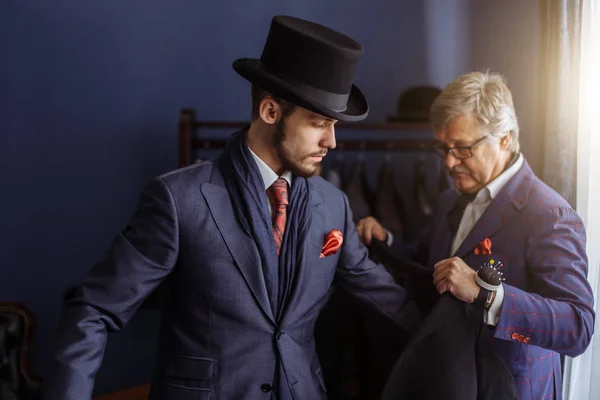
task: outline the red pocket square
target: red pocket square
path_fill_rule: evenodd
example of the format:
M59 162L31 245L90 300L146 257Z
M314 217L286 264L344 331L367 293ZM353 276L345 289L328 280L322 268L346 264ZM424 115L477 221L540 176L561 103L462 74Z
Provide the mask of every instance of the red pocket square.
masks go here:
M331 255L336 253L341 246L343 242L343 233L339 230L336 229L329 232L325 238L324 244L321 250L320 257L321 258Z
M483 240L482 240L474 250L474 254L477 255L492 255L491 250L492 244L491 239L487 238Z

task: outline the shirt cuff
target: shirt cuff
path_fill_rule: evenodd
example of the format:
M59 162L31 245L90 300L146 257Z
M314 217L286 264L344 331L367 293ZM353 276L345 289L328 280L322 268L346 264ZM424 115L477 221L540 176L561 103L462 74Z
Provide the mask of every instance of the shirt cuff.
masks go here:
M390 247L392 246L393 242L393 235L390 231L386 230L385 229L386 234L386 238L385 241L387 246Z
M502 284L497 291L494 299L489 309L489 310L484 311L484 323L488 325L496 326L499 320L502 306L504 297L504 288Z

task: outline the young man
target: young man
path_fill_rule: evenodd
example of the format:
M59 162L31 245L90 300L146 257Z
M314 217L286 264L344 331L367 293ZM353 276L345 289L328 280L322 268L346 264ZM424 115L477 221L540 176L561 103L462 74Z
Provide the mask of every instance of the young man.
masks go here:
M594 328L593 294L587 279L587 264L585 228L579 216L562 197L535 176L520 151L518 124L510 90L499 74L474 72L459 77L446 87L431 107L431 122L435 130L436 148L455 187L440 196L429 234L410 256L415 260L432 268L432 282L439 293L448 292L464 302L478 302L484 305L481 317L493 331L495 348L512 372L521 399L561 399L562 373L560 355L578 356L588 347ZM362 240L368 244L373 237L385 241L386 232L380 223L371 217L358 222L358 230ZM487 286L476 278L476 271L486 263L497 265L505 280L497 285ZM393 243L397 250L402 251L403 246Z
M76 400L91 398L94 375L101 362L107 331L118 331L127 323L144 299L165 279L168 286L155 371L152 381L150 400L210 399L326 399L325 389L313 338L314 324L334 281L410 331L418 317L411 303L407 303L405 293L382 266L370 262L353 223L345 194L316 175L323 157L335 146L334 124L337 120L358 121L366 117L369 105L352 80L362 54L362 46L352 39L323 26L292 17L274 17L261 58L235 60L233 68L253 84L252 121L248 128L235 133L219 159L174 171L152 180L143 191L139 204L127 227L116 238L110 250L82 282L80 293L65 306L53 378L49 379L46 399Z

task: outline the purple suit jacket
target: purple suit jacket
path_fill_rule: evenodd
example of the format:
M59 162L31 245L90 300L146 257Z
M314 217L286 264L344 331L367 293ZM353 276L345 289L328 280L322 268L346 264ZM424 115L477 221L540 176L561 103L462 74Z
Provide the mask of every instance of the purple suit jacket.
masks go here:
M593 293L587 279L586 233L582 220L563 198L537 178L525 161L521 169L500 191L454 255L461 258L470 266L475 269L492 259L503 264L505 294L499 321L494 331L496 349L505 361L513 374L521 399L561 399L561 354L573 357L582 354L589 344L594 328ZM443 259L449 258L452 239L447 222L447 216L458 195L453 189L441 195L435 214L431 231L423 257L430 266ZM474 250L486 237L492 241L491 256L475 255Z

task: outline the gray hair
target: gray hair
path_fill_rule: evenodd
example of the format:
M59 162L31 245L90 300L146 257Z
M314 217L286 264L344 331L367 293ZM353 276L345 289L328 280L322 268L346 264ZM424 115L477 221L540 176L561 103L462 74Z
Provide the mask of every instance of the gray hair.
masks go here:
M513 154L520 150L519 140L519 128L511 92L507 87L505 79L499 74L487 72L473 72L462 75L446 86L431 106L430 113L430 119L434 129L441 129L453 118L459 115L473 114L479 122L480 126L486 130L491 138L498 140L508 132L511 138L509 149Z

